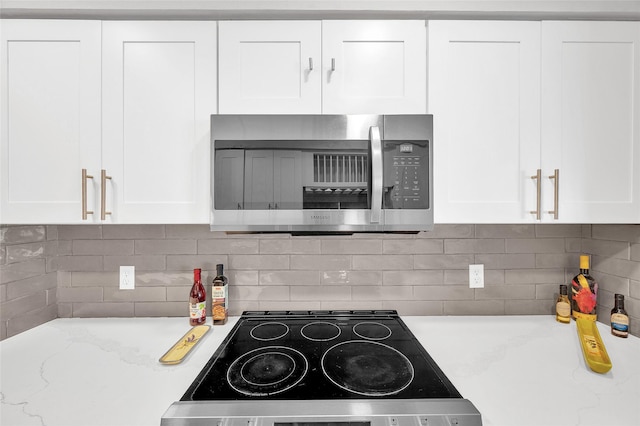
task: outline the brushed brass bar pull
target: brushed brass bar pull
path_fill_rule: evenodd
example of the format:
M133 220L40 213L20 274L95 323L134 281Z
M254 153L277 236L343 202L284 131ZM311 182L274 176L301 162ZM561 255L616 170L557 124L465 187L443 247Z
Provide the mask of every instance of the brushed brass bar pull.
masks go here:
M536 216L536 220L540 220L541 218L541 169L537 169L537 171L536 175L530 177L533 179L537 181L536 186L537 187L536 194L536 210L532 211L530 211L531 214L535 214Z
M93 176L87 174L87 169L82 169L82 220L87 220L89 214L93 215L95 212L88 210L87 205L87 179L93 179Z
M555 169L554 174L547 177L554 180L554 209L548 212L549 214L553 214L554 219L557 220L559 215L559 169Z
M101 172L101 220L106 220L106 216L112 214L112 212L106 210L106 181L107 179L111 180L112 178L111 176L107 176L106 170L102 169Z

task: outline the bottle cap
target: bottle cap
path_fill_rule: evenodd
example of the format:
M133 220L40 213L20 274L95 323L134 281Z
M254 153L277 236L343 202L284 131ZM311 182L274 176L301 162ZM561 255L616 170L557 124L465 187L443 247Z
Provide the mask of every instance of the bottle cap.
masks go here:
M580 269L589 269L589 256L587 255L580 255Z
M561 284L560 287L560 294L563 295L567 295L568 293L568 289L567 285Z

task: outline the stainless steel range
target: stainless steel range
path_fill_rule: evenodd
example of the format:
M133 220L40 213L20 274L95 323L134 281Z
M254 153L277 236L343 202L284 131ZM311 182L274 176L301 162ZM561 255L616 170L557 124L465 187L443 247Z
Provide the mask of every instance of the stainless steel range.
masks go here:
M481 425L481 415L471 402L463 398L407 327L394 310L379 311L248 311L244 313L181 399L170 406L162 418L161 425L272 426L419 426Z

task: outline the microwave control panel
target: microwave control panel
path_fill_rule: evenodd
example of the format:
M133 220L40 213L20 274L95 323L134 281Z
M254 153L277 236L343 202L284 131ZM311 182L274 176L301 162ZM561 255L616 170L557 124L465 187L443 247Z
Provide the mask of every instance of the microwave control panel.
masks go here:
M383 141L383 170L384 194L383 209L429 209L429 203L429 157L428 141Z

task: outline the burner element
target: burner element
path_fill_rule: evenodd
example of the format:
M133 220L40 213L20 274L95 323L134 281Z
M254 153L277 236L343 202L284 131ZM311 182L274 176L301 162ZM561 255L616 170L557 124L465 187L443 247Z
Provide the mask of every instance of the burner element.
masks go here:
M358 336L365 339L370 340L382 340L386 339L391 336L392 332L390 328L383 324L376 322L360 322L353 327L353 332Z
M301 334L306 338L313 341L329 341L334 339L338 337L341 333L341 329L336 325L332 323L318 321L320 322L312 322L307 324L303 326L301 330Z
M293 372L295 368L295 360L286 354L278 352L267 352L259 354L248 360L243 364L240 370L241 377L249 384L257 386L264 386L275 385L287 379Z
M232 363L227 372L227 379L230 386L236 391L249 396L267 396L283 392L297 385L304 377L308 369L308 363L303 354L294 349L281 346L270 346L253 350L238 358Z
M323 373L337 386L350 392L367 396L386 396L395 394L406 388L412 381L414 377L414 369L412 364L402 353L391 347L378 342L368 341L347 341L335 345L324 353L321 361Z
M289 331L289 327L283 323L279 322L267 322L256 325L250 332L250 335L257 340L263 341L267 341L276 340L280 338L285 336Z

